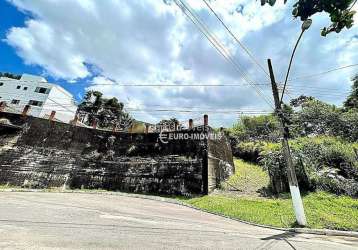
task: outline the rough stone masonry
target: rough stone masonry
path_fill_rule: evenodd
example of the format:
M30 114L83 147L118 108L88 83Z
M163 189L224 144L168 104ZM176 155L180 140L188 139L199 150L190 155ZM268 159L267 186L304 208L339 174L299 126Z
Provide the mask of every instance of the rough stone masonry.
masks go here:
M159 141L159 133L131 133L113 132L75 126L43 119L15 114L0 112L0 185L13 185L34 188L46 188L55 187L117 190L131 192L185 195L208 193L220 185L220 183L234 173L234 168L230 144L226 137L216 140L207 139L199 140L180 140L170 141L166 144ZM196 133L195 129L184 131L187 133Z

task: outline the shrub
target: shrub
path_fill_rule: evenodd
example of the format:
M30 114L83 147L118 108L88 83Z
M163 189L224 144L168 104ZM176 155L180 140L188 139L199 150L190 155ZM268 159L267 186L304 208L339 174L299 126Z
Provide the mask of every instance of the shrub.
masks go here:
M347 109L339 108L333 105L328 104L313 98L301 97L296 99L292 100L291 106L284 105L284 111L290 131L290 139L309 136L332 136L339 137L352 142L358 141L358 108ZM261 140L274 142L278 142L280 137L279 128L279 123L275 115L248 116L244 116L229 130L231 136L236 144L242 141L254 141Z
M239 142L238 144L234 145L233 150L233 154L234 156L253 163L258 163L259 161L259 157L260 153L263 149L265 147L265 143L263 142Z
M344 112L342 115L342 121L343 127L339 130L337 131L340 131L340 136L350 141L357 141L358 139L358 110L356 109L354 110L349 110L348 112Z
M304 102L301 106L301 110L297 110L292 116L291 122L292 124L291 134L295 137L313 135L335 135L340 132L343 124L341 117L341 111L333 105L328 104L315 99Z
M309 191L317 189L325 190L339 194L345 194L353 196L358 196L358 161L356 153L358 148L356 144L352 144L330 137L317 137L315 138L302 138L290 141L291 150L300 187L303 190ZM268 170L271 181L271 188L277 193L288 191L288 187L285 164L281 151L281 144L277 143L266 143L259 154L260 164Z
M277 119L274 115L262 115L258 116L242 116L238 123L234 124L233 128L229 130L231 136L235 138L237 142L242 141L253 141L257 140L272 141L276 141L279 136L278 126L279 127Z

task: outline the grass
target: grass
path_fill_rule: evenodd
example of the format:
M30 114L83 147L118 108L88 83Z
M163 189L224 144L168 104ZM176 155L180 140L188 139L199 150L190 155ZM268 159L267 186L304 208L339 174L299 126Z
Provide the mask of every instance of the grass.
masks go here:
M260 167L256 165L245 162L243 160L235 159L235 174L226 182L222 184L222 189L227 191L234 190L241 192L243 194L253 194L258 193L258 191L268 186L269 182L269 178L267 173Z
M225 192L220 192L216 194L185 200L184 202L196 207L246 221L271 226L287 228L296 226L291 200L289 194L283 194L278 198L259 197L257 194L258 190L266 187L269 182L269 178L266 172L256 165L247 163L241 160L235 160L236 172L226 183L223 183L222 188ZM358 200L347 196L338 196L324 192L317 192L304 195L303 200L309 228L320 229L351 230L358 231ZM242 191L238 192L226 192L234 188Z
M279 198L275 199L267 198L230 197L226 196L215 195L196 198L185 201L189 204L199 208L218 213L250 222L267 225L286 228L295 226L295 219L290 198ZM322 192L311 193L303 197L303 200L309 228L322 229L349 230L358 231L358 200L344 196L337 196Z

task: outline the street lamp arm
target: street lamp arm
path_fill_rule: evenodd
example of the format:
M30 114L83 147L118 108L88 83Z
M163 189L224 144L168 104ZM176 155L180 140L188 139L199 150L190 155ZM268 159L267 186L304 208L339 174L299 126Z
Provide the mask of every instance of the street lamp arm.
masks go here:
M290 72L294 56L297 49L299 43L306 29L302 29L302 30L298 39L296 43L293 51L291 56L289 65L285 80L281 96L280 103L282 103L285 91L286 86L288 81L288 79Z

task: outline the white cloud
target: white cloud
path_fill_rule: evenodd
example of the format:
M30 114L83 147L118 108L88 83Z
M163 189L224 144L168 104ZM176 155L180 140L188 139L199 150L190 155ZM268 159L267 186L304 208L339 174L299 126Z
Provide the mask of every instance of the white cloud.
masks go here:
M192 107L192 110L207 109L268 109L267 105L250 87L127 87L117 85L123 83L149 84L170 83L179 85L200 83L209 84L220 83L224 84L245 83L243 77L214 50L208 42L184 16L174 3L167 5L160 1L142 0L138 1L124 0L108 0L104 1L88 0L40 0L36 1L12 0L11 2L23 11L32 13L33 17L22 27L15 27L9 30L6 42L13 46L26 63L40 65L52 76L72 81L91 76L94 68L102 73L91 80L95 84L108 84L92 86L108 96L115 96L132 107L154 109L163 106L171 108ZM289 7L279 3L276 7L261 7L258 1L246 0L228 0L226 1L210 1L213 7L233 31L254 54L263 65L269 56L273 60L278 79L282 79L286 69L291 50L300 29L300 21L292 21ZM357 28L324 38L319 36L319 31L327 22L327 18L315 18L313 27L307 32L299 49L292 73L296 75L310 74L345 64L356 63L358 40L352 36L357 33ZM267 83L268 79L249 59L246 54L242 51L201 1L188 0L188 2L216 35L223 41L253 80L259 83ZM148 112L133 114L139 119L153 121L166 117L177 116L185 121L192 116L201 116L200 112L192 114L180 114ZM342 88L342 82L350 75L345 71L324 79L324 83L331 87ZM209 114L215 125L228 125L238 117L234 112L232 115L216 114ZM263 93L270 99L270 86L263 87ZM325 96L326 100L338 103L340 99ZM323 83L319 80L309 84L317 86ZM292 95L300 94L303 90L299 88ZM314 93L304 90L306 94Z
M30 20L26 22L26 28L12 28L8 33L7 38L7 42L16 48L19 55L24 59L26 64L34 64L42 66L51 74L55 76L67 79L80 78L86 77L90 74L84 64L84 57L73 48L74 42L70 37L57 35L55 30L50 26L43 22L35 20Z

